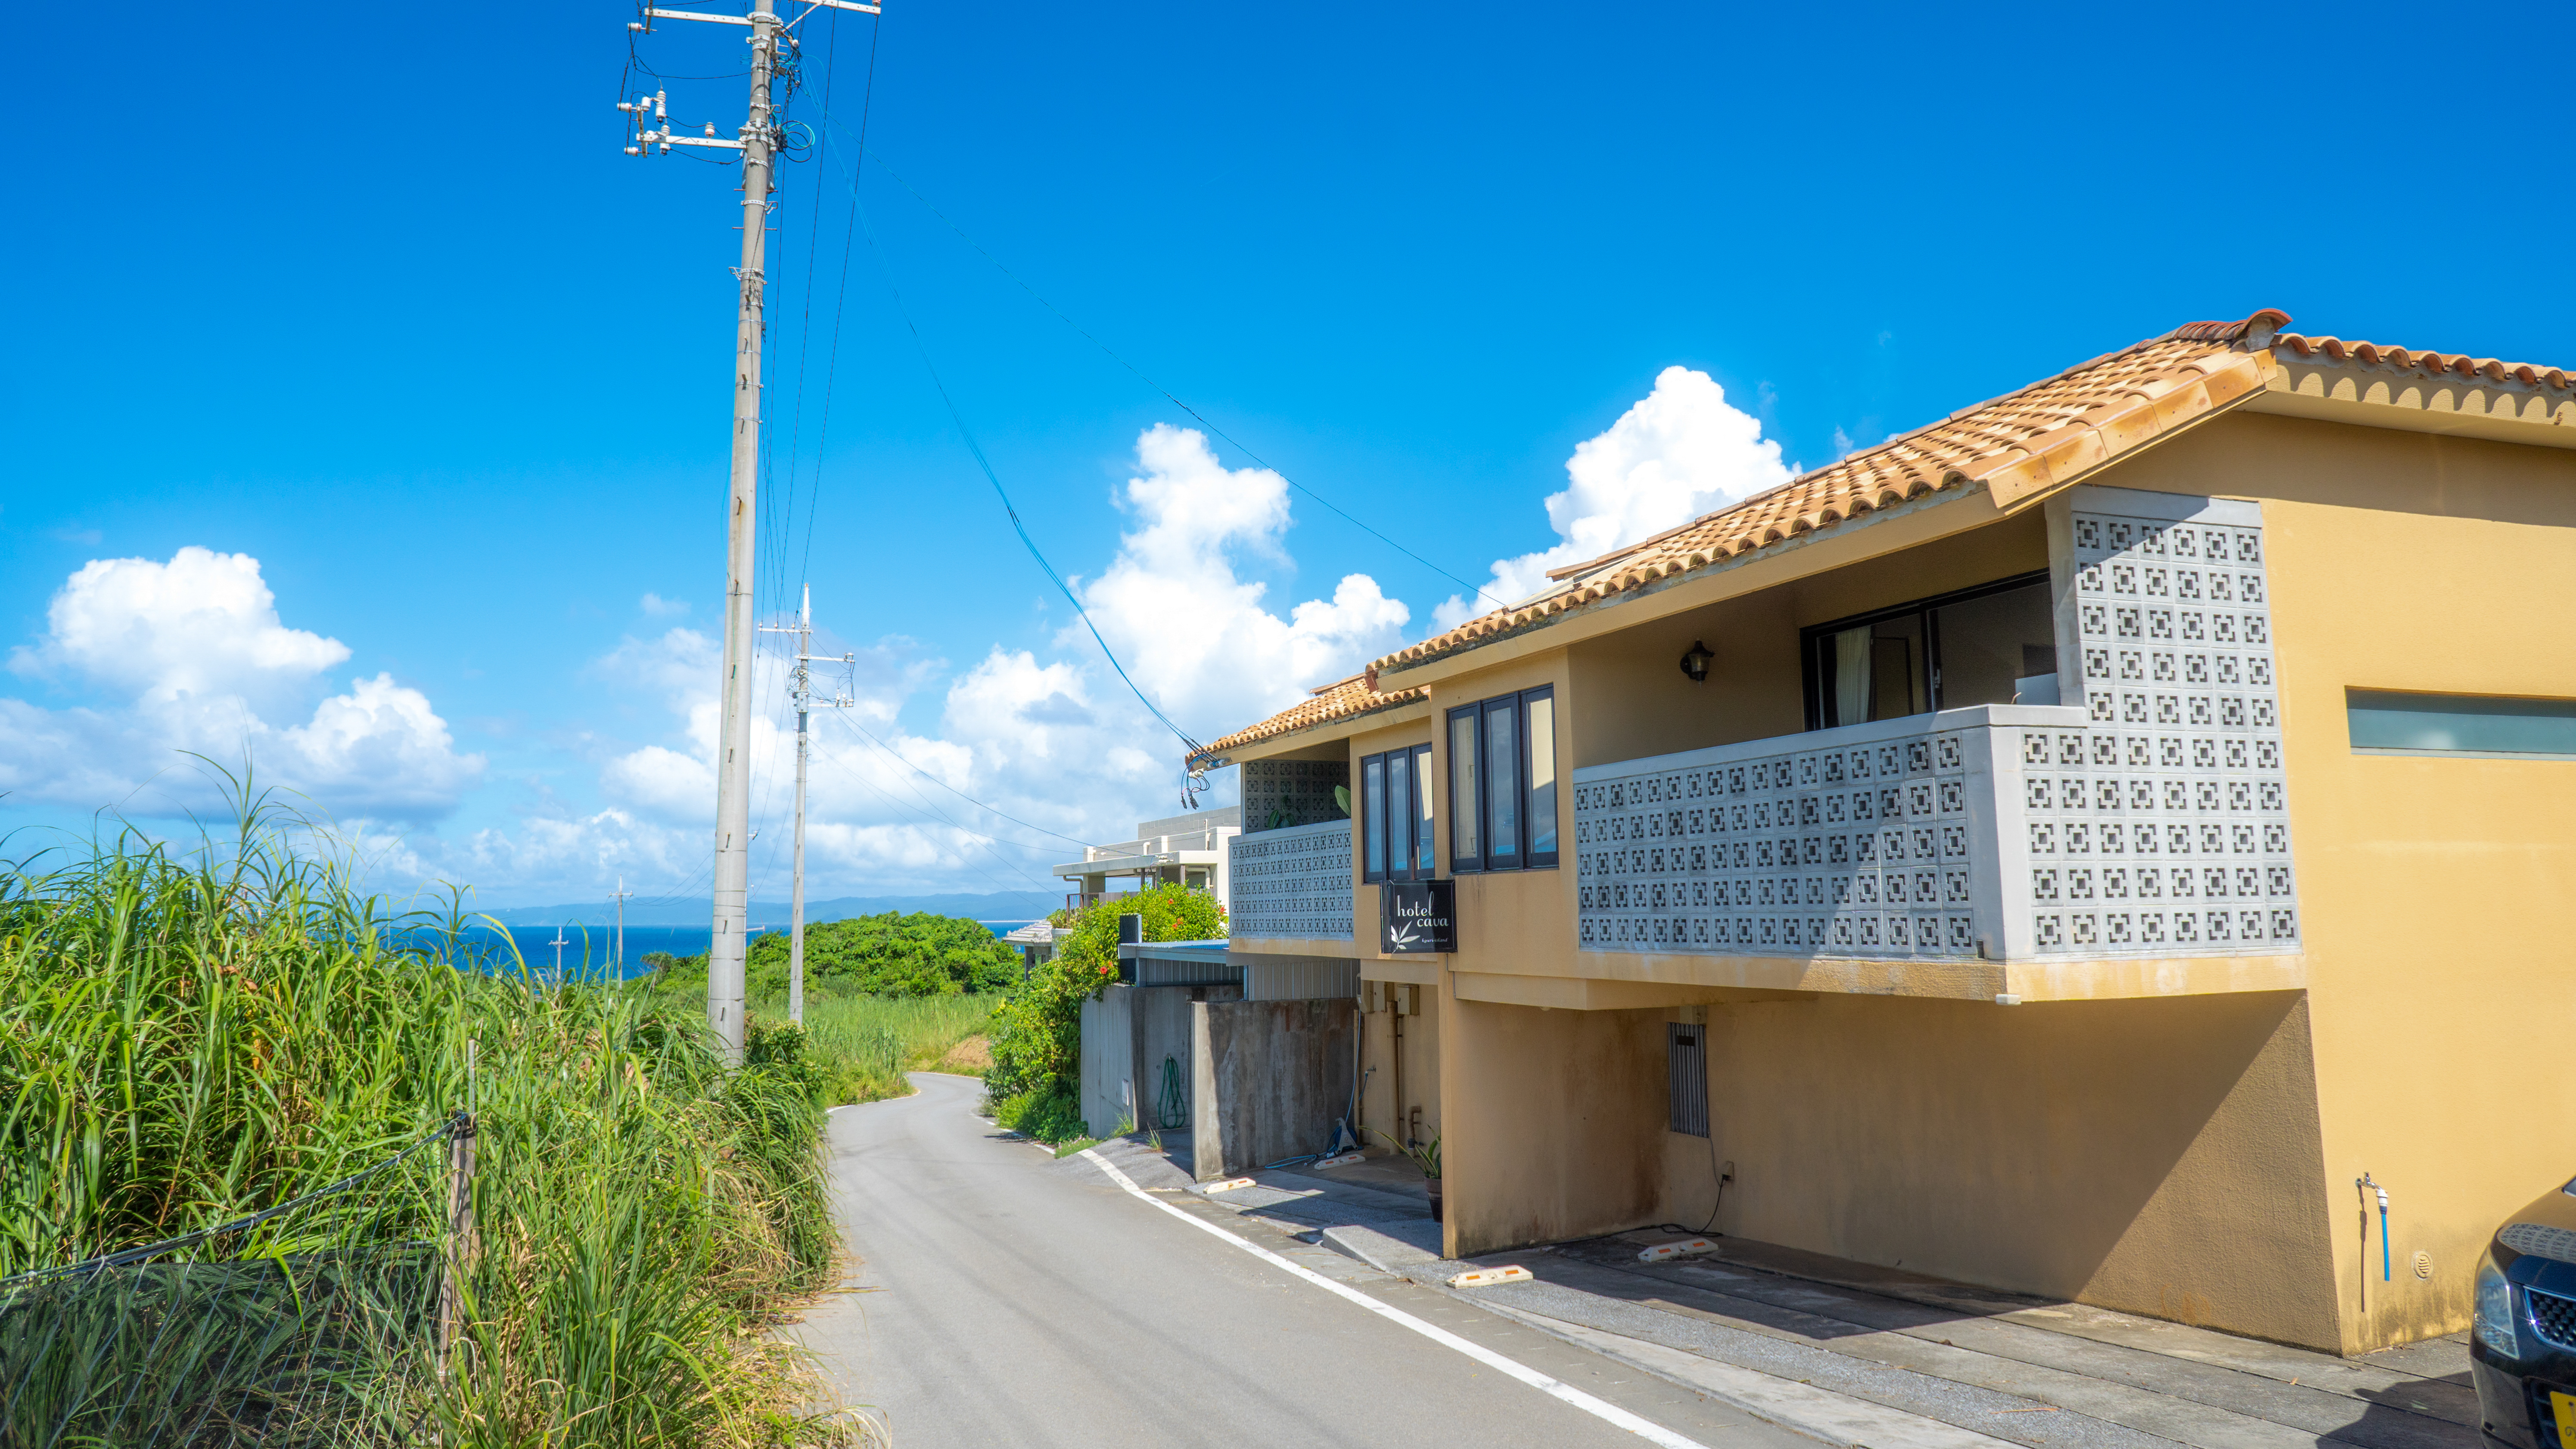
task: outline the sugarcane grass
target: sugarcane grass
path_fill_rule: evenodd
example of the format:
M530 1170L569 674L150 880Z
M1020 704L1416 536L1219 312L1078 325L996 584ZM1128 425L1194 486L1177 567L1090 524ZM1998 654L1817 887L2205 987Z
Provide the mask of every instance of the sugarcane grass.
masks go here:
M73 858L46 857L0 872L0 1279L220 1225L387 1159L466 1104L468 1044L475 1043L480 1256L461 1264L443 1240L444 1159L422 1153L355 1194L175 1253L174 1265L314 1264L353 1247L438 1254L459 1279L463 1332L442 1364L423 1361L426 1326L397 1304L329 1363L375 1416L332 1442L440 1442L457 1446L740 1445L832 1441L843 1422L794 1412L814 1400L811 1376L761 1328L799 1295L829 1280L835 1245L814 1150L820 1115L806 1093L758 1068L727 1072L697 1020L614 983L550 985L523 971L466 968L460 897L408 912L366 895L309 823L252 796L222 833L181 848L125 830ZM195 1357L98 1359L62 1392L96 1394L97 1364L150 1363L151 1393L214 1395L213 1364L243 1361L243 1324L313 1311L291 1296L179 1303L188 1268L134 1275L125 1292L186 1332L159 1331L156 1346L207 1340ZM56 1302L49 1331L115 1335ZM54 1442L31 1437L13 1407L0 1414L0 1445Z

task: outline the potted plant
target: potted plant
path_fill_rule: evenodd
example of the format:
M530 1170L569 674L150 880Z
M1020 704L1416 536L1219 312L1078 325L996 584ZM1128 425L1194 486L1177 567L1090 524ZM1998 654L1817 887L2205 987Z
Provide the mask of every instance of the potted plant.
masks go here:
M1377 1133L1392 1147L1413 1162L1424 1174L1430 1212L1435 1222L1444 1221L1444 1212L1441 1170L1441 1138L1438 1134L1426 1145L1409 1146L1381 1130Z

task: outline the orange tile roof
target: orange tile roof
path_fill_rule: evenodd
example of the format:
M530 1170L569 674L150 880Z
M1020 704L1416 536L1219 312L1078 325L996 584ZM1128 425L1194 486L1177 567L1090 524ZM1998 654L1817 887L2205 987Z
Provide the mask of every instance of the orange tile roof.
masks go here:
M1549 573L1561 586L1538 598L1486 615L1378 660L1365 674L1314 690L1312 698L1267 720L1223 737L1191 760L1194 766L1236 747L1425 698L1427 687L1379 692L1377 671L1421 662L1548 622L1573 609L1794 539L1890 507L1981 482L2007 507L2047 492L2259 390L2278 371L2277 348L2339 364L2375 365L2576 392L2576 377L2562 369L2280 332L2291 318L2274 308L2238 320L2187 324L1884 442L1780 486L1610 554Z
M1523 604L1492 612L1377 661L1379 669L1415 664L1537 625L1573 609L1936 493L1981 483L2007 505L2041 494L2261 388L2277 367L2262 347L2289 316L2268 308L2240 321L2191 323L1897 437L1626 549L1550 574L1565 586Z
M1308 699L1261 722L1218 738L1188 759L1191 769L1204 768L1209 762L1247 744L1427 699L1427 686L1380 692L1374 668L1362 674L1310 690Z
M2519 382L2530 386L2562 391L2576 391L2576 378L2560 368L2501 362L2495 359L2382 346L2364 341L2347 342L2339 338L2282 333L2275 340L2275 348L2286 346L2306 358L2321 355L2336 363L2358 362L2421 371L2429 374Z

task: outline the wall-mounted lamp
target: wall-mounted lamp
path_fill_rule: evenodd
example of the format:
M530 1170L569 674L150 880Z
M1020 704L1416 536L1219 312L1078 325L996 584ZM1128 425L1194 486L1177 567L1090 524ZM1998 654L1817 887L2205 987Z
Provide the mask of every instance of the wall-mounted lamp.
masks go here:
M1707 676L1709 666L1714 656L1704 643L1695 641L1691 649L1682 656L1678 663L1683 673L1695 683L1704 682Z

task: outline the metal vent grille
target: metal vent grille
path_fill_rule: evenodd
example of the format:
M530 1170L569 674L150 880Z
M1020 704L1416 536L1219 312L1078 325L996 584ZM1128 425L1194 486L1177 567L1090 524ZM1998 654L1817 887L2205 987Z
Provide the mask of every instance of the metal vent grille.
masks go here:
M1668 1068L1670 1103L1670 1131L1704 1138L1709 1136L1705 1026L1687 1023L1668 1023Z
M2533 1324L2540 1337L2563 1348L2576 1348L2576 1300L2526 1288L2524 1292L2529 1304Z

